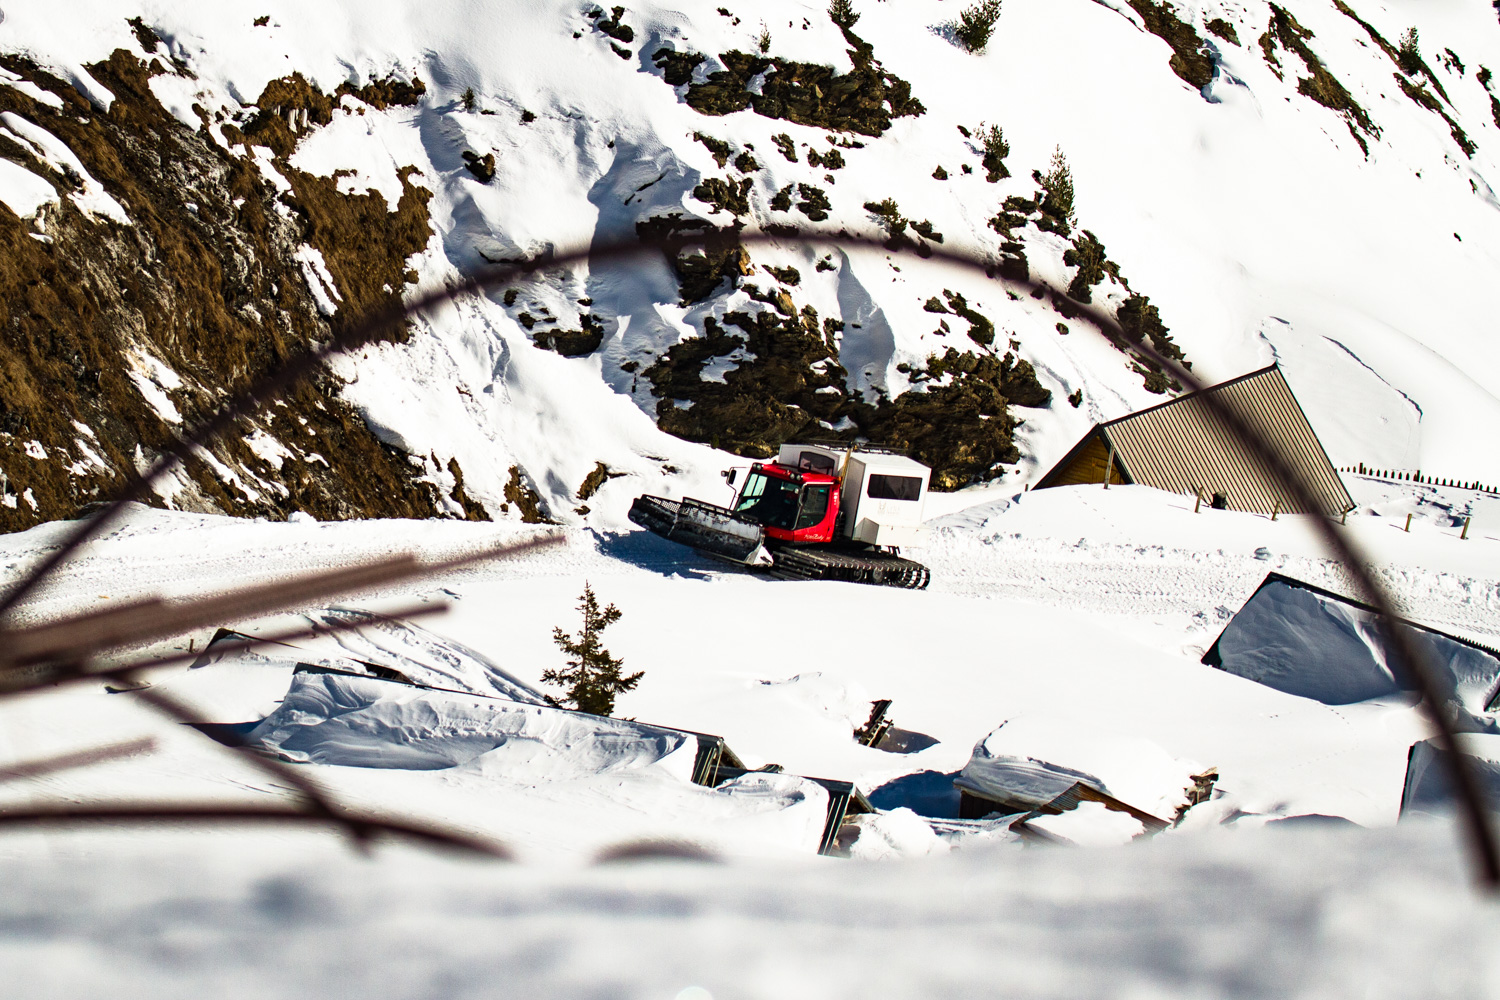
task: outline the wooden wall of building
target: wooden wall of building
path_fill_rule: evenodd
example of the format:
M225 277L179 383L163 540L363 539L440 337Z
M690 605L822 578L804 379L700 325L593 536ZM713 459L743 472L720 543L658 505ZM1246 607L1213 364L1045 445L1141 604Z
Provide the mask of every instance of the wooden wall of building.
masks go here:
M1101 433L1096 429L1075 451L1066 463L1057 471L1048 475L1045 481L1046 487L1103 483L1109 458L1108 448ZM1130 480L1124 475L1117 455L1111 467L1110 482L1114 484L1126 484Z

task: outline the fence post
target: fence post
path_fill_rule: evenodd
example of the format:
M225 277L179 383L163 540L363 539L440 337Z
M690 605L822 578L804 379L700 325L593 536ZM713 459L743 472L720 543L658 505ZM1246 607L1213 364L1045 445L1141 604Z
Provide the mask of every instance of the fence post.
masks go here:
M1407 513L1406 520L1404 530L1409 533L1411 521L1413 516L1411 513Z
M1281 501L1278 499L1274 504L1270 519L1274 522L1276 521L1281 507Z
M1194 514L1199 513L1201 506L1202 496L1202 492L1201 488L1195 488L1195 501Z
M1466 516L1464 522L1461 534L1461 540L1466 540L1470 524L1471 518L1470 516Z

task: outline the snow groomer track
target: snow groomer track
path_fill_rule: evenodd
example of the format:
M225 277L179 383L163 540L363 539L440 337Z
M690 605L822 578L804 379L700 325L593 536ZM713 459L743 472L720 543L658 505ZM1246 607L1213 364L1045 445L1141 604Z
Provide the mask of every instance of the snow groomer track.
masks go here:
M926 589L931 577L929 569L920 563L897 556L875 553L850 553L783 548L776 551L771 575L782 579L797 580L830 580L897 587L908 589Z

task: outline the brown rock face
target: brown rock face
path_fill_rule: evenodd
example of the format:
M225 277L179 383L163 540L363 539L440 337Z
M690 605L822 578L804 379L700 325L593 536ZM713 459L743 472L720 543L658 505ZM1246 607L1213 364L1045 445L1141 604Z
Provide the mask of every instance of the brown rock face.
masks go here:
M0 531L74 516L81 505L106 497L186 427L212 412L228 395L330 335L332 327L396 300L405 282L405 260L428 240L427 192L407 181L394 211L378 193L340 195L336 180L303 174L285 162L300 135L330 120L334 99L346 92L373 106L416 101L421 82L386 81L327 97L296 76L271 82L243 129L221 123L232 152L210 137L208 115L196 131L180 123L153 97L148 80L172 69L121 50L89 72L116 97L106 113L69 85L15 56L0 58L0 64L63 101L56 109L0 81L0 106L63 142L128 216L129 224L82 212L68 195L84 183L75 170L48 165L42 150L0 135L0 154L48 180L60 195L32 221L0 208ZM299 509L325 520L367 516L439 516L436 489L416 479L408 457L381 443L337 394L337 379L325 372L286 396L189 464L169 491L178 507L274 517ZM320 252L340 305L331 321L320 313L295 253L306 246ZM254 163L251 146L268 149L292 190L279 195Z

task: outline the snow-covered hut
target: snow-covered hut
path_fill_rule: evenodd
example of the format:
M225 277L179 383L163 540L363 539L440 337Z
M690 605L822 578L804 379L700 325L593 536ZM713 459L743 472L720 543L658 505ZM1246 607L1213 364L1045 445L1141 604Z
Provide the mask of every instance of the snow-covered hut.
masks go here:
M1394 695L1414 685L1391 663L1389 645L1374 607L1302 581L1271 572L1203 656L1204 663L1287 693L1335 705ZM1488 729L1495 723L1478 717L1500 708L1500 653L1478 643L1402 619L1410 637L1442 673L1441 679L1452 699L1474 718L1471 728Z
M1095 426L1037 483L1035 488L1096 483L1139 484L1178 493L1200 493L1206 499L1222 493L1229 509L1269 514L1274 511L1305 512L1278 484L1275 477L1250 450L1221 425L1203 397L1211 393L1267 436L1268 443L1307 480L1317 500L1317 513L1341 514L1355 505L1277 365L1272 366Z
M1099 731L1095 727L1059 725L1055 719L1008 719L975 745L969 761L952 782L960 794L959 818L973 819L996 813L1013 814L1071 810L1081 801L1103 802L1102 796L1159 824L1207 797L1217 774L1214 769L1174 758L1152 741L1131 735Z
M865 795L850 781L798 775L792 776L819 785L827 794L826 817L818 848L818 855L832 855L839 853L839 834L849 816L874 813L874 808ZM728 781L739 780L762 773L773 774L784 773L778 764L752 772L737 762L718 765L710 779L702 783L716 787Z
M1031 811L1010 823L1009 830L1029 842L1087 846L1101 846L1127 842L1139 836L1156 834L1167 828L1169 823L1082 782L1077 782L1050 802Z
M1445 814L1454 810L1456 800L1446 756L1431 739L1415 743L1410 749L1400 809L1400 816ZM1500 734L1465 734L1460 751L1469 759L1469 763L1491 808L1500 802Z

